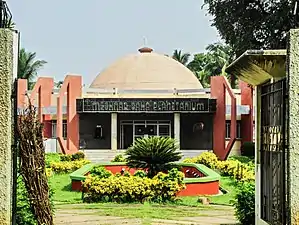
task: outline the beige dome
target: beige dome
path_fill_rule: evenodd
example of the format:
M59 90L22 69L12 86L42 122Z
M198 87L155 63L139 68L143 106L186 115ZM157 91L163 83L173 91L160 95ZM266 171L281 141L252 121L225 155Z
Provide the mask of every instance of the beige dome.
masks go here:
M90 86L90 88L106 88L129 89L174 89L172 88L181 89L201 89L202 85L191 71L183 65L170 57L154 53L149 51L149 48L144 48L139 50L141 53L126 56L117 61L107 68L96 77Z

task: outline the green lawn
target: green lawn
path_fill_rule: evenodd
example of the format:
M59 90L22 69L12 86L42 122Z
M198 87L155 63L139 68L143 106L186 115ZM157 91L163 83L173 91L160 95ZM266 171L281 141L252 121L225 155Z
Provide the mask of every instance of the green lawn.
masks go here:
M54 201L57 203L79 203L83 201L81 199L82 195L80 192L75 192L71 190L71 179L69 178L69 174L55 174L49 179L50 185L54 191Z
M70 203L80 203L83 201L81 200L82 194L79 192L75 192L71 190L71 181L68 174L54 174L50 179L50 184L54 191L54 201L57 203L63 203L61 204ZM227 205L231 205L234 198L235 192L236 194L235 184L232 178L226 177L222 177L220 183L221 187L225 189L227 193L223 195L209 197L212 204ZM176 203L172 203L171 205L176 204L174 205L191 206L199 206L202 204L198 202L198 197L191 196L193 197L181 197Z

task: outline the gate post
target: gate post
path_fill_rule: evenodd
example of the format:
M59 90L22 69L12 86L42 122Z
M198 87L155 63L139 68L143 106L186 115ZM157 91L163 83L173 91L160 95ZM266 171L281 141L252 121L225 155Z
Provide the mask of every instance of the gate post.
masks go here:
M1 123L0 130L0 184L0 224L7 225L11 224L11 209L12 171L11 164L12 152L11 148L12 138L12 109L11 96L13 76L13 63L14 59L13 48L13 44L14 40L13 31L6 29L0 29L0 125Z
M299 29L294 29L289 32L288 40L287 59L287 74L289 90L289 169L289 195L291 219L291 224L299 224Z

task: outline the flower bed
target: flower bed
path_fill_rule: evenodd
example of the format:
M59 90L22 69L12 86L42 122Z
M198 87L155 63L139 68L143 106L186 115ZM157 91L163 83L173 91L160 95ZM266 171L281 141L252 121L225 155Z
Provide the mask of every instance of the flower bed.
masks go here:
M215 195L219 193L219 185L220 175L214 171L205 166L201 164L187 163L181 163L177 164L181 167L181 171L184 172L185 176L183 183L185 184L186 188L177 193L177 196L187 196L210 195ZM126 171L133 175L137 169L131 169L125 165L126 163L117 162L118 163L89 164L85 165L71 174L70 177L72 181L72 190L77 191L82 191L82 182L85 181L86 177L95 165L102 165L105 169L110 171L114 174L118 173L122 173Z

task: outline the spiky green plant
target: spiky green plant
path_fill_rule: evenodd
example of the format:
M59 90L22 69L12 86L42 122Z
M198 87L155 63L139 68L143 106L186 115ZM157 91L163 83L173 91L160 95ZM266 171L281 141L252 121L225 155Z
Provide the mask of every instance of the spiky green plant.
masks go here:
M127 149L125 154L127 157L127 164L130 168L134 168L143 169L147 171L148 177L152 178L159 172L164 172L176 167L178 166L173 163L179 161L182 157L181 153L178 151L179 147L178 143L173 139L169 137L159 137L155 136L153 137L143 138L137 139L133 145Z

